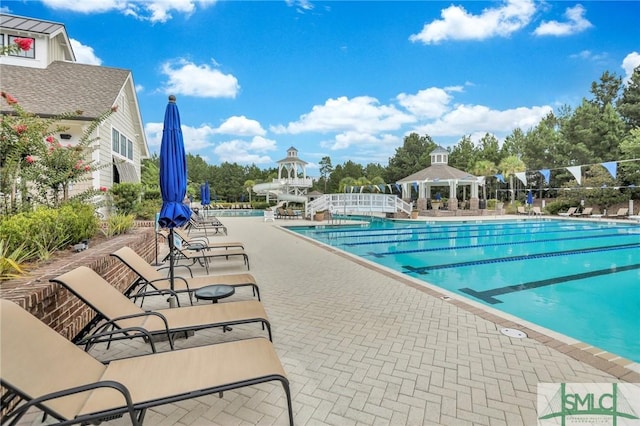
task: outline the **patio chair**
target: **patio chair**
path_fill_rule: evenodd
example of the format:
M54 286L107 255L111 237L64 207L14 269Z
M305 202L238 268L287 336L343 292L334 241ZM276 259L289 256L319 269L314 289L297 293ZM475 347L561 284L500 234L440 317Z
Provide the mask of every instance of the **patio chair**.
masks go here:
M524 206L518 206L517 209L517 213L520 215L526 215L528 214Z
M267 329L270 341L272 338L271 327L262 303L258 301L242 301L172 308L146 312L90 268L82 266L50 280L63 286L95 311L98 315L94 322L96 324L103 319L103 323L96 327L93 334L114 330L123 332L119 337L114 338L112 334L104 339L83 340L89 345L104 341L128 339L142 337L150 341L152 336L164 336L173 350L173 334L184 333L218 327L224 328L236 324L260 323Z
M190 260L192 263L188 266L191 266L197 263L204 267L208 275L209 272L209 264L211 259L220 258L224 258L228 261L230 257L242 257L245 265L247 266L247 270L250 270L250 265L248 256L245 251L240 249L228 250L195 250L182 248L175 244L175 258L177 261L182 260Z
M221 234L227 235L227 227L222 224L217 218L213 217L205 219L201 218L196 215L192 215L189 220L185 227L189 235L192 229L203 231L208 237L207 230L211 230L218 234L223 233Z
M542 211L541 211L540 207L535 206L531 208L534 215L543 215Z
M610 214L605 217L609 218L626 218L628 215L629 209L627 208L619 208L616 214Z
M572 207L568 209L567 212L559 212L558 215L563 216L571 216L575 214L578 209L577 207Z
M583 217L587 217L592 215L593 209L592 207L587 207L581 212L576 212L575 215L578 216Z
M216 242L209 242L208 236L190 237L187 232L180 228L174 228L174 234L180 238L183 248L192 250L213 249L218 249L222 248L226 249L231 248L237 248L244 249L244 243L236 241Z
M229 274L212 276L188 277L174 276L174 286L171 290L170 279L164 276L137 253L129 247L125 246L110 254L119 260L133 271L139 277L126 292L129 297L144 297L148 295L169 293L176 295L180 293L188 293L191 302L193 303L193 292L200 288L217 284L226 284L237 288L248 286L252 287L253 293L260 300L260 291L255 279L252 275L247 273L241 274Z
M63 424L95 424L127 415L133 425L142 425L147 409L171 403L214 394L253 385L278 380L282 385L286 396L290 425L294 425L289 382L273 345L265 338L254 338L116 360L104 364L73 344L18 305L8 300L0 300L0 327L2 338L0 350L0 383L7 391L3 396L2 424L17 424L28 410L36 408Z

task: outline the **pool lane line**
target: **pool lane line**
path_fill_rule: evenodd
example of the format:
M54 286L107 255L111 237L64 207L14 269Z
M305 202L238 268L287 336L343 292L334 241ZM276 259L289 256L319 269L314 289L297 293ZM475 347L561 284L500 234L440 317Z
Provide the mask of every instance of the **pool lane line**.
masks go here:
M541 239L535 240L494 243L453 246L428 248L422 249L401 250L384 252L367 252L364 256L369 255L377 258L381 258L388 255L407 254L428 252L445 251L480 248L485 247L513 246L518 245L533 244L553 242L564 241L590 239L616 237L620 238L629 236L627 235L613 234L608 234L604 235L600 235L580 236L555 239L550 238L546 239ZM637 243L628 243L632 245Z
M382 233L363 235L342 235L328 238L331 240L354 238L364 238L407 235L451 234L458 231L427 230L416 232L402 229L401 232L387 233ZM596 228L585 226L578 229L557 229L540 228L546 230L536 230L536 232L531 232L532 235L539 235L547 233L560 233L577 232L600 231L606 231L620 229L629 229L629 226L601 227ZM504 229L495 229L487 231L483 230L470 230L468 233L475 232L479 235L469 235L469 237L504 235L517 235L521 234L525 227L518 227L513 229L521 232L503 233ZM346 245L357 245L376 244L379 242L366 242L344 243ZM429 238L429 240L446 239L454 238L450 235L446 235L442 237ZM400 240L403 241L417 241L415 240Z
M560 284L566 282L590 278L633 270L640 269L640 264L632 264L634 265L619 266L582 273L569 275L515 285L501 287L483 291L477 291L470 288L461 288L458 290L489 304L493 304L504 303L500 300L494 297L506 294L538 288L546 286Z
M496 263L501 263L525 260L537 259L551 257L556 257L568 255L588 254L589 253L622 250L632 248L640 248L640 243L629 243L624 244L590 248L582 249L576 249L536 254L530 254L487 259L454 263L435 265L430 266L416 267L409 265L401 266L407 271L403 273L415 273L420 275L424 275L433 270L445 269L470 266L482 265Z

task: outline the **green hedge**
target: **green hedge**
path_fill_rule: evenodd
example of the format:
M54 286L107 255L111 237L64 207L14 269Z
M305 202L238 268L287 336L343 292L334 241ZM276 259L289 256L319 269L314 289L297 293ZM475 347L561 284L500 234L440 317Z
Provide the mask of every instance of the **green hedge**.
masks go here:
M77 202L70 202L57 209L41 207L31 212L25 212L3 218L0 222L0 238L6 245L8 251L13 251L21 248L24 252L33 253L33 260L39 260L46 259L52 252L93 237L99 231L99 222L94 213L94 206Z

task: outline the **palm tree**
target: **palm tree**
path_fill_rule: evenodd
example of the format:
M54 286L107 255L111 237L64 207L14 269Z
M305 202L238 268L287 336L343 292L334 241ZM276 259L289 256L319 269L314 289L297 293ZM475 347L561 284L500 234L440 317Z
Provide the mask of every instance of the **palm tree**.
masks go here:
M494 162L487 160L478 160L474 165L472 169L472 173L477 176L483 176L485 177L494 175L497 171L497 168ZM485 183L483 186L483 199L487 200L487 184L485 178Z
M515 195L513 184L513 178L516 173L525 171L526 167L523 161L515 155L510 155L512 156L505 157L499 164L498 168L504 175L509 176L509 184L511 196L511 204L514 201Z
M246 180L243 185L246 191L248 192L249 196L249 204L251 204L251 200L252 190L253 186L255 186L256 182L252 180Z

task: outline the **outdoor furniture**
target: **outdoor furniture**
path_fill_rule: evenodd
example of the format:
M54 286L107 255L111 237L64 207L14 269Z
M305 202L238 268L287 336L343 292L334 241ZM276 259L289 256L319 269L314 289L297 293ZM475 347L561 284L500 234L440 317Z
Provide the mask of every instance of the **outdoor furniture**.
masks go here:
M224 298L231 296L235 293L235 289L233 286L220 284L221 285L212 285L200 288L194 292L196 299L201 300L208 300L214 303L218 303L218 300Z
M176 245L174 249L175 251L175 259L178 261L183 259L192 261L191 266L197 263L204 267L208 275L209 272L209 260L217 258L224 258L228 261L230 257L242 257L245 265L247 266L247 270L250 270L250 265L247 253L240 249L230 250L199 250L185 249L181 248Z
M272 210L266 210L263 212L264 216L264 220L265 222L269 220L274 221L275 221L275 212Z
M616 214L610 214L605 217L609 218L626 218L628 215L629 208L619 208Z
M534 215L543 215L542 210L541 212L540 207L534 206L531 211L532 211Z
M517 213L520 215L527 215L528 213L525 208L524 206L518 206L517 209Z
M267 328L270 341L272 337L270 324L263 306L260 301L242 301L211 305L202 305L172 308L153 311L144 311L89 267L82 266L50 280L52 282L61 284L95 311L98 315L94 322L96 326L93 334L97 334L98 338L88 338L76 343L91 345L103 341L127 339L142 337L151 343L153 335L166 337L173 350L173 335L177 333L186 333L203 329L258 322ZM103 338L99 334L105 331L112 332L109 336ZM113 331L123 334L115 339Z
M570 216L575 214L578 209L577 207L572 207L568 209L567 212L559 212L558 215L563 216Z
M247 273L239 274L211 275L195 277L186 277L174 276L173 289L169 278L164 276L131 248L125 246L110 255L118 259L133 271L139 278L131 285L126 294L131 297L132 293L136 297L144 297L147 295L170 293L175 295L181 293L188 292L191 301L192 292L202 287L217 284L226 284L236 287L243 287L248 286L252 287L253 293L260 300L260 291L255 279L252 275ZM151 286L151 291L147 288Z
M3 423L17 423L29 409L36 408L64 424L95 424L121 416L128 416L133 425L142 425L147 408L218 393L251 385L277 380L282 384L287 400L290 426L294 424L289 383L281 363L271 342L263 338L255 338L196 347L175 351L114 360L105 365L67 340L62 336L13 302L0 299L0 322L2 341L0 348L0 383L7 391L3 396ZM225 368L210 368L215 363L223 364ZM17 402L13 407L9 402Z
M582 212L576 213L574 214L577 216L583 217L590 216L592 215L593 209L592 207L586 207Z
M241 242L233 241L219 242L211 243L207 236L201 237L191 237L182 229L178 228L174 228L174 234L181 239L179 242L183 248L191 250L211 249L222 248L239 248L244 249L244 244Z
M199 217L198 215L192 215L189 220L185 227L188 235L192 229L202 230L208 237L207 230L215 231L216 234L223 233L225 236L227 233L227 227L222 224L217 218L213 217L204 219Z

